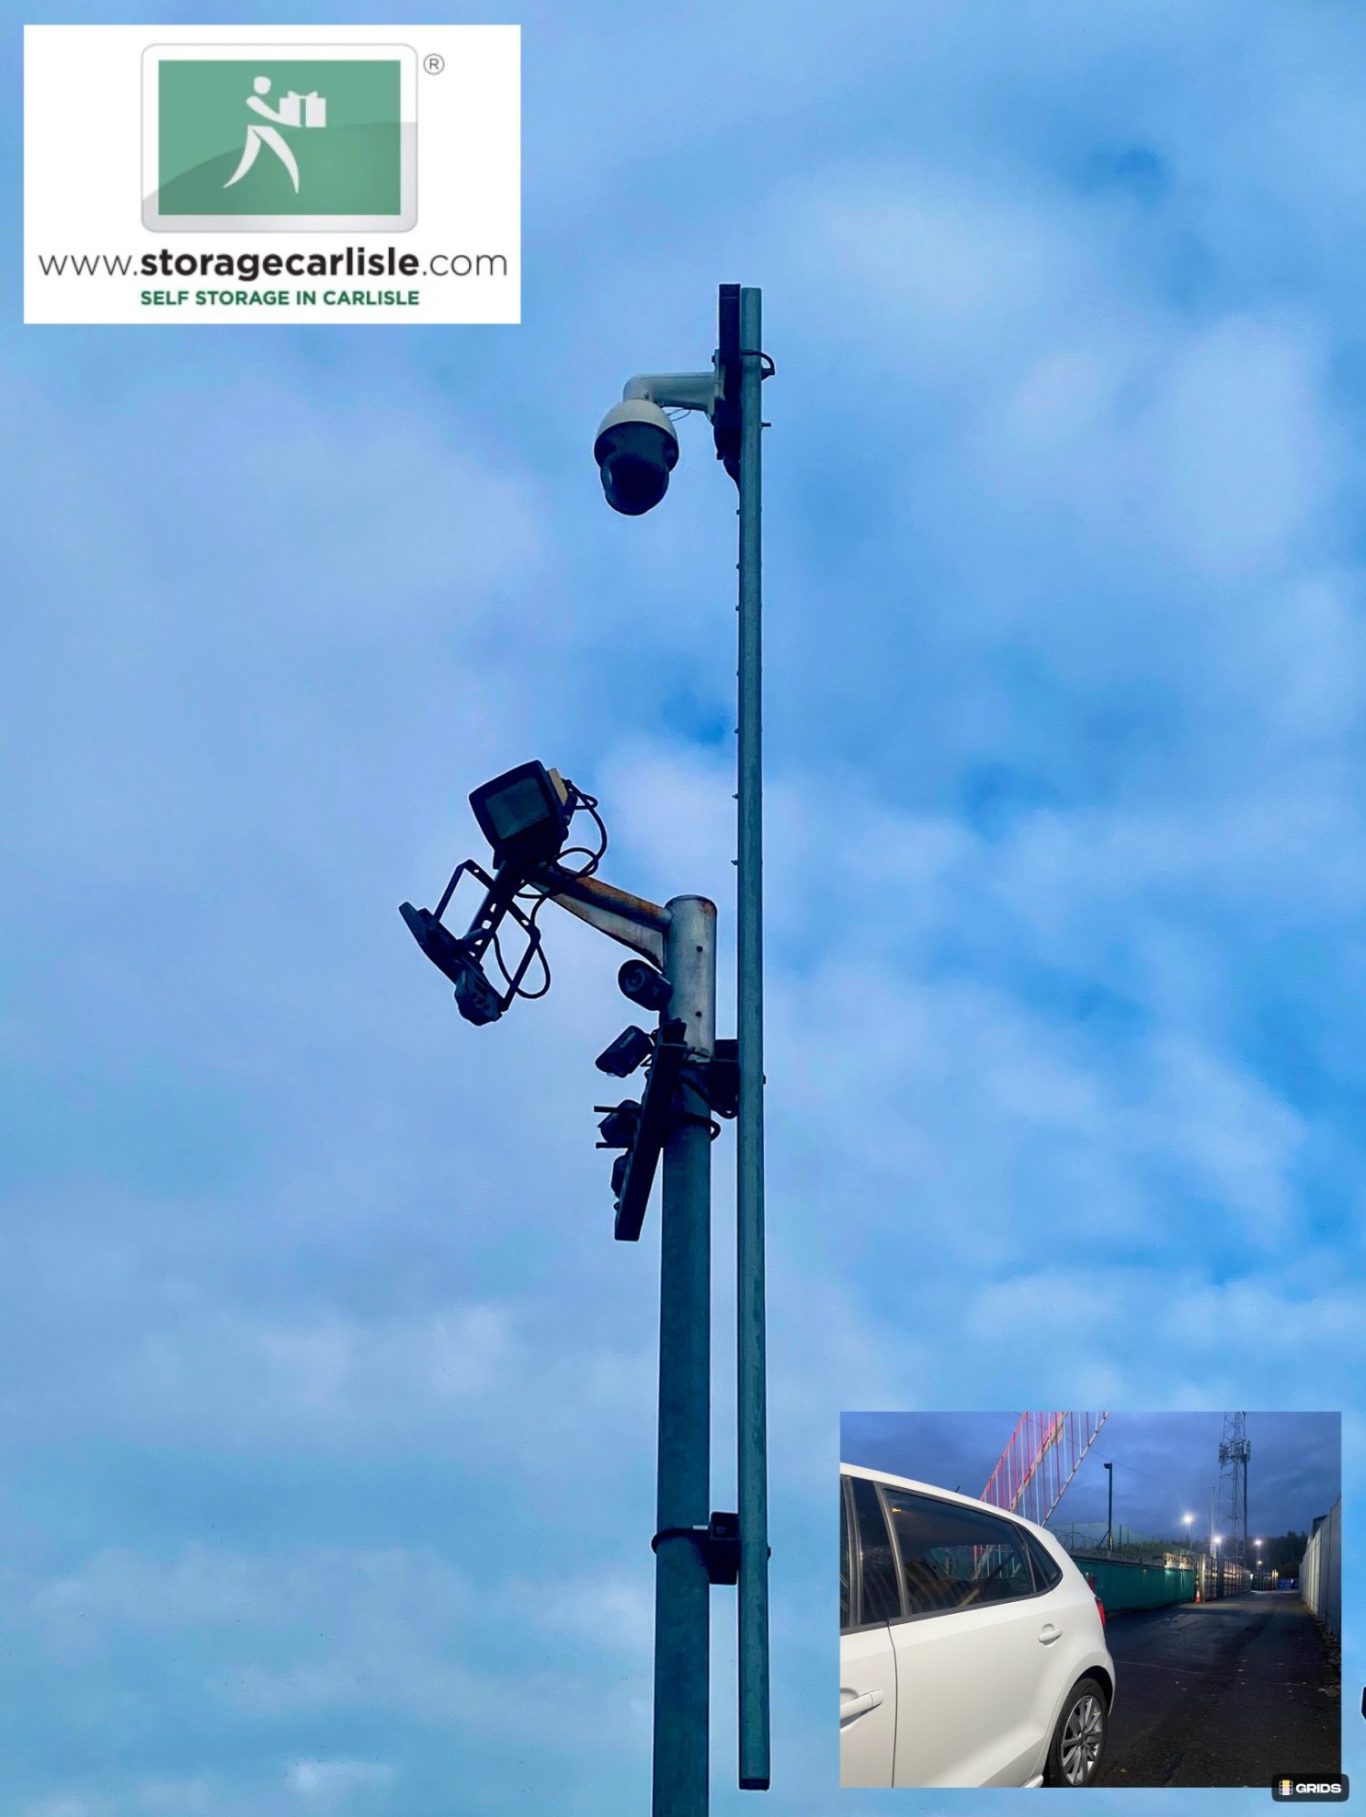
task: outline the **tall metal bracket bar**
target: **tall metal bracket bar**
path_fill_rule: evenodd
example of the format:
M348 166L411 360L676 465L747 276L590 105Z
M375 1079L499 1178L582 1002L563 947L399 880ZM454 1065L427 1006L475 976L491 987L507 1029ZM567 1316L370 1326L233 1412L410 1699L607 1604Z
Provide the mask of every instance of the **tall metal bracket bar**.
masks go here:
M685 1030L681 1022L666 1024L656 1045L641 1103L635 1138L628 1152L615 1207L614 1237L621 1242L639 1240L659 1160L675 1114L674 1099L684 1066L691 1052L683 1038Z

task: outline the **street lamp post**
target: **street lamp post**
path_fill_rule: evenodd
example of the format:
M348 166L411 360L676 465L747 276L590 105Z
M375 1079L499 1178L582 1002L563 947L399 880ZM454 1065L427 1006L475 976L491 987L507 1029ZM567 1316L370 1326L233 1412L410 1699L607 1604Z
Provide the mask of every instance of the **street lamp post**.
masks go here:
M736 1339L738 1566L738 1783L742 1789L767 1789L770 1779L764 1184L762 793L761 385L774 368L763 350L760 289L729 284L720 286L717 347L710 370L641 374L627 381L621 402L604 417L594 447L608 504L623 515L640 516L663 500L680 448L669 410L705 413L712 425L716 452L738 489L737 786L737 1122L736 1201L737 1328ZM705 1811L705 1801L676 1809ZM657 1707L656 1797L659 1790Z
M1113 1463L1108 1461L1102 1465L1107 1473L1107 1520L1106 1549L1108 1555L1113 1549L1112 1539L1113 1527Z

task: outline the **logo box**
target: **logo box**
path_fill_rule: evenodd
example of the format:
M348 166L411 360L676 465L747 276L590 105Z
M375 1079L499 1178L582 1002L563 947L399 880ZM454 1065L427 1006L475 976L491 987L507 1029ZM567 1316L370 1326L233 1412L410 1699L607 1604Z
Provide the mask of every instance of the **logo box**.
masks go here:
M408 231L417 221L417 58L407 45L194 44L149 45L143 56L143 226L158 232Z
M1349 1795L1349 1782L1345 1774L1324 1775L1320 1774L1279 1775L1272 1783L1272 1798L1279 1802L1345 1802Z

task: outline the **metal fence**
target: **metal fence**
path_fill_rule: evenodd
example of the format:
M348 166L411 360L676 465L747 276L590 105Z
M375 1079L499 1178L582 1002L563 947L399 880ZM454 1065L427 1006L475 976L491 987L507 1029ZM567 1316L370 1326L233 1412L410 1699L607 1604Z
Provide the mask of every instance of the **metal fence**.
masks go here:
M1193 1601L1195 1593L1195 1577L1192 1569L1158 1563L1147 1563L1104 1555L1073 1554L1075 1561L1109 1613Z
M1201 1601L1206 1602L1243 1594L1254 1586L1254 1574L1251 1568L1216 1554L1203 1554L1198 1561L1197 1576Z
M1317 1518L1302 1561L1300 1579L1302 1600L1323 1626L1332 1634L1341 1638L1341 1502L1338 1498L1328 1515Z

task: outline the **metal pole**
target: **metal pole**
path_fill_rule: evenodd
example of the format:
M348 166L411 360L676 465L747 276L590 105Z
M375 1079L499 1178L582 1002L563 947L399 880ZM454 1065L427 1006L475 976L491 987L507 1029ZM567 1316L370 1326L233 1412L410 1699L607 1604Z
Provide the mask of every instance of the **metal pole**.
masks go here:
M1248 1548L1249 1511L1248 1500L1248 1478L1250 1466L1250 1445L1249 1451L1243 1460L1243 1531L1244 1553Z
M673 1529L706 1529L710 1512L709 1447L710 1409L710 1133L705 1102L686 1086L682 1108L695 1113L696 1121L680 1121L666 1143L663 1156L658 1442L657 1534ZM653 1817L705 1817L708 1807L709 1719L709 1575L701 1550L685 1533L656 1540ZM702 897L686 896L670 900L665 969L674 989L669 1014L686 1020L690 1047L709 1057L715 1042L715 906Z
M741 437L739 471L737 982L739 1093L737 1132L737 1491L741 1546L738 1585L738 1692L739 1786L765 1790L770 1782L767 1489L766 1440L763 1051L761 559L762 291L742 286L739 299Z
M1106 1546L1107 1555L1113 1551L1112 1541L1113 1491L1113 1464L1108 1462L1104 1466L1107 1472L1108 1487L1107 1498L1107 1523Z

